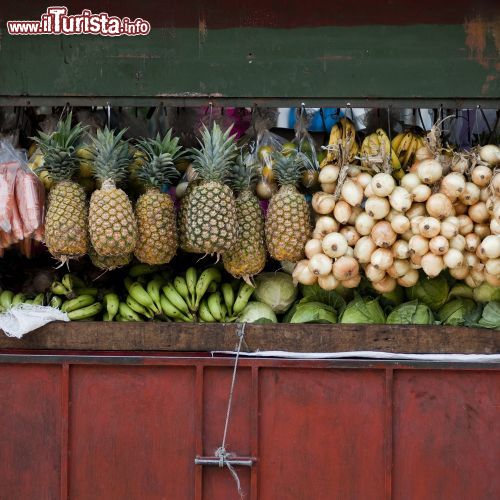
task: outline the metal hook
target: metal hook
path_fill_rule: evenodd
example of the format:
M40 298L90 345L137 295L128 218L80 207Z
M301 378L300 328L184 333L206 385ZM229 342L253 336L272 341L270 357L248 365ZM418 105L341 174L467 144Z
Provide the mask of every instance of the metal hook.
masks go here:
M107 123L108 129L110 129L111 117L111 109L110 104L111 103L107 102Z

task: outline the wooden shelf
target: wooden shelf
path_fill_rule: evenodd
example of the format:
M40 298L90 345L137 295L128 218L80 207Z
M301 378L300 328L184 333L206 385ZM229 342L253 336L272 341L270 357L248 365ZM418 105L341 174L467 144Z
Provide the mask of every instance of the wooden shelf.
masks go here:
M404 353L472 353L485 354L500 353L500 332L494 330L440 326L390 325L373 325L277 324L254 325L248 324L245 329L244 351L278 350L296 352L382 351ZM237 342L237 324L143 323L74 322L70 323L56 322L32 332L21 340L0 335L0 350L47 350L124 351L146 351L185 352L227 350L234 350Z

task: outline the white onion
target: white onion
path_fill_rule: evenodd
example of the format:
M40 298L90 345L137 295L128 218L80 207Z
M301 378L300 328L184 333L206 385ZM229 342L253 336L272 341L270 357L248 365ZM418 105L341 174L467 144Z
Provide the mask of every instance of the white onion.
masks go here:
M379 281L372 284L373 288L380 293L388 293L392 291L396 288L397 284L396 280L395 279L391 277L386 275L383 279Z
M313 209L316 213L324 215L328 214L332 212L335 206L336 202L334 196L324 192L315 192L312 198L312 205Z
M409 258L410 254L410 251L409 246L407 241L402 240L398 240L393 244L392 249L393 256L397 259L405 259Z
M390 205L396 210L400 212L405 212L411 208L412 202L412 196L405 188L398 186L392 192L389 196Z
M480 238L477 234L473 233L468 233L470 234L465 235L465 250L469 252L475 252L480 244L481 243L481 239Z
M340 232L346 239L348 245L353 247L360 238L360 235L353 226L344 226L340 231Z
M390 249L384 248L378 248L372 253L371 257L370 262L375 268L380 269L386 270L393 264L394 258L392 253Z
M405 215L399 214L393 217L391 221L391 226L393 230L394 231L398 234L402 234L409 230L411 226L410 221Z
M479 154L481 159L487 163L491 165L495 165L500 164L500 148L495 145L485 145L480 148Z
M343 280L341 283L344 288L357 288L359 285L361 281L361 275L359 274L347 280Z
M336 182L339 176L340 168L338 165L330 165L325 166L320 170L318 178L319 181L322 185L323 183L330 184Z
M488 259L488 260L485 265L485 268L488 273L497 277L500 277L500 258L496 258L494 259Z
M463 265L464 261L464 257L462 253L458 250L454 248L451 248L444 254L443 259L444 263L447 268L453 269Z
M397 259L393 261L393 263L387 270L388 275L394 278L398 278L405 275L409 271L411 270L410 262L405 259Z
M458 250L462 252L463 251L465 250L465 246L466 242L464 235L458 234L450 239L450 248L453 248Z
M458 227L459 229L459 223L458 218L454 217L449 217L441 222L440 233L443 236L448 239L450 239L459 234Z
M485 223L481 223L479 224L475 224L474 227L474 233L476 234L482 239L491 234L491 232L490 225Z
M484 273L485 272L473 269L469 271L469 275L465 278L465 283L472 288L476 288L477 287L482 283L483 283L485 279Z
M365 186L364 191L364 196L367 198L375 195L374 194L370 181L370 183Z
M485 202L485 203L490 199L490 195L491 193L489 187L482 187L480 191L480 201Z
M386 197L390 195L394 189L396 184L394 178L390 174L384 173L378 173L372 178L371 185L372 190L375 196Z
M340 282L334 277L332 273L329 274L325 276L319 276L317 281L319 286L324 290L330 291L335 289L339 284Z
M343 200L337 202L334 209L333 214L335 218L338 222L342 224L346 224L350 218L352 209L350 204Z
M365 264L370 262L371 256L373 252L377 248L375 244L372 239L368 236L364 236L359 239L355 245L354 250L354 256L361 264Z
M445 195L441 193L435 193L429 197L426 203L426 209L429 215L436 218L441 220L452 215L453 215L453 207L452 203L449 198Z
M323 192L329 194L334 194L336 190L337 186L337 183L323 183L320 185Z
M352 164L348 166L347 171L347 175L351 178L355 178L361 173L361 169L356 165L352 165Z
M449 268L449 272L452 277L456 279L461 280L465 279L469 274L469 270L468 266L464 265L460 266L458 266L454 268Z
M421 269L421 262L422 256L414 253L410 255L410 262L412 269Z
M396 241L397 235L392 228L390 223L384 220L376 223L371 232L371 237L377 246L387 248L391 246Z
M343 255L347 256L352 257L354 256L354 248L349 246L348 246L345 254Z
M426 184L433 184L441 178L443 170L441 165L438 160L432 159L426 159L419 164L417 168L417 174L422 182Z
M490 217L485 202L480 201L475 204L471 206L468 211L468 214L472 221L478 223L484 223L488 221Z
M496 259L500 257L500 235L489 235L481 242L480 247L480 253L484 255L490 259Z
M341 194L344 200L352 206L352 207L359 206L363 200L364 195L363 188L357 183L351 179L347 179L342 186L341 190Z
M390 210L390 206L389 201L385 198L374 196L370 196L366 201L365 206L365 210L373 219L379 220L385 218L388 214Z
M408 243L410 251L410 255L417 254L415 255L422 256L429 252L429 240L424 237L420 235L414 235Z
M491 181L491 185L496 195L500 195L500 172L494 175Z
M472 268L477 265L481 263L478 257L475 253L468 252L464 252L464 258L465 262L464 263L470 268Z
M459 233L463 235L470 234L473 230L473 226L474 226L473 222L468 215L460 215L458 216L459 224Z
M421 221L419 225L419 231L421 235L427 238L432 238L440 233L441 227L439 220L433 217L424 217Z
M405 215L410 219L411 219L418 216L422 216L426 215L426 211L425 204L423 203L416 203L414 202L410 208L406 213Z
M447 196L452 199L456 199L465 189L466 184L466 180L463 174L455 172L452 172L443 177L440 187L441 192Z
M353 207L351 211L351 215L348 221L348 224L352 226L354 226L356 221L358 217L363 211L363 209L359 206L355 206L357 207Z
M310 258L308 265L309 269L314 275L319 276L325 276L329 274L332 270L332 265L333 263L331 258L326 255L322 253L317 253Z
M337 221L333 217L329 216L321 216L317 218L315 226L315 230L320 232L322 235L322 237L332 232L337 232L339 229L339 225Z
M369 235L372 229L376 222L376 221L365 212L361 212L355 222L355 227L359 234L364 235Z
M464 204L461 202L455 202L453 206L455 213L456 216L463 215L461 214L466 214L468 210L468 206Z
M417 284L417 283L419 279L419 275L418 271L414 269L410 269L406 274L398 278L397 281L398 284L403 287L411 287Z
M412 231L410 230L408 231L407 231L401 235L400 235L402 240L409 241L413 235Z
M409 219L411 220L410 221L410 227L413 234L420 234L420 227L419 229L420 224L425 218L426 217L420 215Z
M354 180L359 184L360 184L364 190L366 186L371 183L372 176L369 173L365 172L361 172Z
M412 192L412 190L418 186L422 185L420 179L417 174L413 173L408 173L403 176L400 181L400 185L407 190L407 191Z
M490 182L493 176L493 172L489 167L482 165L478 165L472 170L471 175L471 179L473 183L480 187L487 187Z
M466 172L468 170L469 166L469 162L467 158L463 156L459 156L458 158L454 158L452 159L452 163L451 170L455 172L462 173Z
M300 283L306 285L311 285L317 282L317 276L313 274L310 270L308 266L309 260L300 260L296 265L293 271L292 276L294 284Z
M424 160L430 159L434 158L433 157L432 153L427 146L421 146L416 150L415 155L415 159L420 162Z
M419 185L412 189L411 194L415 202L426 202L431 195L432 194L432 190L431 189L428 185L424 184L419 184Z
M485 281L486 281L492 286L496 287L500 287L500 276L496 276L484 271L484 273Z
M368 264L365 269L365 274L369 281L373 283L375 283L381 280L385 277L386 274L384 269L379 269L372 265L373 264Z
M340 281L344 281L356 276L359 274L359 265L357 261L354 257L342 256L335 261L333 265L333 276Z
M429 244L429 248L432 253L436 255L444 255L449 249L449 242L443 235L438 235L430 239Z
M480 188L472 182L467 182L464 190L459 197L461 202L468 206L473 205L479 201L480 197Z
M490 222L490 229L491 233L496 235L500 235L500 221L497 219L492 219Z
M430 252L422 256L421 265L423 270L427 276L431 277L435 277L439 275L444 268L444 264L443 259L441 256L433 254L434 253Z
M322 244L321 240L317 239L310 239L306 244L304 249L306 257L310 259L315 255L319 253L322 253Z
M327 235L323 238L322 243L322 248L324 253L331 258L335 258L343 256L346 253L348 245L346 239L342 234L338 232L334 232Z

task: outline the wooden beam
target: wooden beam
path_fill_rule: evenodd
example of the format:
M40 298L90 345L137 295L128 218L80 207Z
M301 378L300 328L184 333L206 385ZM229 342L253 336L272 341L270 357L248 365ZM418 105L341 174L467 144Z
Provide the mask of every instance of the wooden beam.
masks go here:
M294 352L338 352L367 350L406 353L479 353L483 354L500 353L500 332L494 330L441 326L393 325L369 325L277 324L255 325L247 324L245 332L244 351L280 350ZM149 322L145 323L122 323L88 322L63 323L55 322L30 333L20 340L0 335L0 350L77 350L100 351L199 351L234 350L237 343L236 324L193 324Z

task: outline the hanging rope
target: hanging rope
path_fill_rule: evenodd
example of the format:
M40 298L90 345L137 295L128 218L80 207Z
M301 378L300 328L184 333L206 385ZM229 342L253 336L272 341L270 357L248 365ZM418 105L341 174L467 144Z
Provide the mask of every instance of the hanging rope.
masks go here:
M227 409L222 442L221 446L215 451L215 455L219 460L219 467L222 468L226 466L234 479L236 484L238 493L241 499L243 499L244 495L239 477L236 471L229 461L228 461L233 455L226 450L226 442L229 425L231 414L233 396L236 380L239 357L244 337L245 323L243 323L238 325L237 334L239 339L233 371Z

